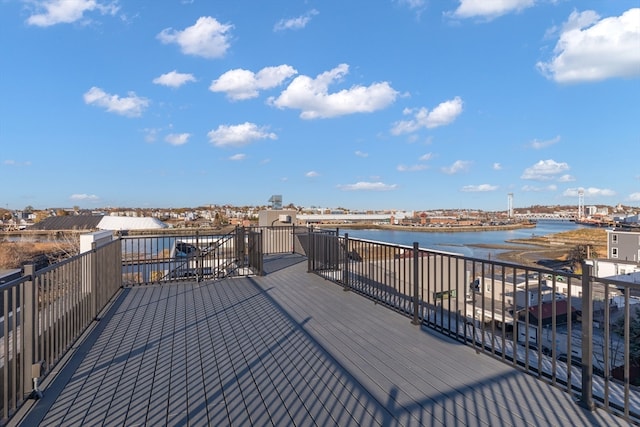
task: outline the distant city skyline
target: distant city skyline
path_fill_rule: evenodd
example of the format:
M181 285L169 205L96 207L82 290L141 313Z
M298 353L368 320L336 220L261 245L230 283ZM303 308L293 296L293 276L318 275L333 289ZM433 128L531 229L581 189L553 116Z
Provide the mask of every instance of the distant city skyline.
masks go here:
M507 211L507 194L513 194L512 208L540 205L577 205L580 192L585 205L640 206L640 171L634 147L640 146L640 8L637 0L606 2L594 0L512 0L508 2L399 0L376 2L328 0L265 2L238 0L231 2L182 1L132 2L105 0L6 0L0 3L0 46L4 56L0 87L0 207L11 209L77 206L87 210L106 206L165 208L215 205L264 206L272 194L283 194L283 204L374 210L480 209L486 211Z

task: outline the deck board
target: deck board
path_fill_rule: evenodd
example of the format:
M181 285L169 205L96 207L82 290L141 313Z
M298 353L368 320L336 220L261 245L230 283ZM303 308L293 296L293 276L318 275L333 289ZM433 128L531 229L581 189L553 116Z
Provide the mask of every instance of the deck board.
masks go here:
M21 420L21 426L78 425L176 426L273 425L408 426L625 425L624 421L603 411L588 412L579 407L568 394L495 359L429 329L411 324L408 318L308 272L302 258L291 254L270 258L265 264L266 276L228 279L212 282L159 285L126 289L56 380L44 389L44 396Z

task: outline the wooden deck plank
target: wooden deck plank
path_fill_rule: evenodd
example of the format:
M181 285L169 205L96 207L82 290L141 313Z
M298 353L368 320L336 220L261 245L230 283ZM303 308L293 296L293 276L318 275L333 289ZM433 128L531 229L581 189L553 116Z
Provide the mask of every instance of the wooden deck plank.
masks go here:
M58 395L51 386L22 425L222 425L337 425L429 426L461 425L480 426L509 425L626 425L622 420L600 410L590 414L579 407L568 394L469 347L423 327L412 325L409 319L308 272L299 258L284 255L265 264L266 276L128 289L97 330L91 346L76 355L80 360L66 377Z

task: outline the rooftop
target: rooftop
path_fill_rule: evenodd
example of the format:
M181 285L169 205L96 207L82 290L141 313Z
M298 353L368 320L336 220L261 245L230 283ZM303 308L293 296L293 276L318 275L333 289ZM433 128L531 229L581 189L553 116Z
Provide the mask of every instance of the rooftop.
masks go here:
M562 390L424 326L415 326L406 317L308 272L304 257L289 254L266 257L264 276L228 278L213 282L169 284L123 288L104 316L88 331L57 373L46 377L43 398L25 405L11 422L23 426L47 425L355 425L428 425L435 426L468 425L485 426L508 425L629 425L624 420L602 410L586 411Z

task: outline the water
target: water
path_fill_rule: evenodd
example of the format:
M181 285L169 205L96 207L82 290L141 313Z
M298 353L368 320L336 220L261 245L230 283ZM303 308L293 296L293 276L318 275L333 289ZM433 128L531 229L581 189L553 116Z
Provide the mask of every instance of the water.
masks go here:
M569 221L538 221L535 228L526 228L511 230L479 231L473 232L428 232L396 230L364 229L340 229L340 234L348 233L349 237L410 246L416 241L421 248L457 253L469 257L484 259L494 259L497 254L506 251L505 249L478 248L470 245L480 244L503 245L509 240L530 238L534 236L540 236L578 229L585 227Z

